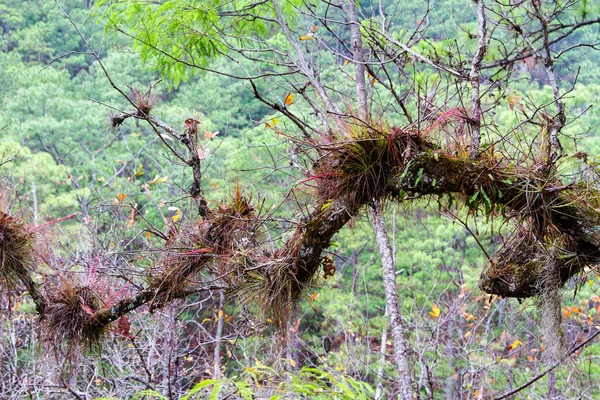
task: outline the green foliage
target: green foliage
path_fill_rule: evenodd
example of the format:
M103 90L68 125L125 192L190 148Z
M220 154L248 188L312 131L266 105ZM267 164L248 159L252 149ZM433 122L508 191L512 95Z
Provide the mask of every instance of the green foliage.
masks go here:
M273 25L266 22L262 19L246 18L245 15L254 14L277 18L275 8L268 2L254 2L250 0L225 1L219 0L195 0L191 1L171 0L156 4L150 4L145 1L127 0L99 0L96 5L108 30L126 30L126 34L134 38L133 47L144 61L159 71L176 87L183 81L189 80L198 70L217 71L214 67L209 65L217 56L229 52L230 48L267 38ZM296 14L294 7L302 2L297 0L281 2L281 13L292 22Z
M258 363L254 366L245 368L244 373L237 378L220 380L216 379L207 379L195 385L181 400L206 399L215 400L224 396L237 396L248 400L266 396L272 400L287 398L290 394L303 396L307 396L312 399L363 400L370 399L374 392L370 385L356 380L348 376L338 375L321 369L304 367L298 371L281 373L271 368Z

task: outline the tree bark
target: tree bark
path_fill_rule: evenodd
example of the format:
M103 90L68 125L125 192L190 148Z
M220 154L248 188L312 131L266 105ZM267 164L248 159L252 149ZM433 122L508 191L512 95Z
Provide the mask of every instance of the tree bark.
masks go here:
M225 296L223 290L219 290L219 302L217 314L217 329L215 337L214 358L214 363L213 374L214 378L219 379L221 376L221 372L220 368L221 364L221 342L223 329L224 313L224 304Z
M397 292L396 277L396 267L392 250L385 226L382 211L379 202L375 200L371 206L371 217L373 221L373 227L380 253L383 273L383 281L385 292L386 302L390 320L391 334L393 345L395 362L397 367L400 396L401 400L410 400L415 398L412 374L410 369L409 352L409 344L405 336L405 329L401 317Z
M385 359L387 347L387 340L388 328L387 323L383 329L381 339L380 355L380 359L377 371L376 381L375 386L376 384L375 400L381 400L383 395L383 386L382 382L383 378L383 372L385 363ZM387 306L385 315L388 317Z
M353 61L355 68L355 78L357 97L357 103L359 118L364 121L367 117L368 112L367 101L367 94L365 78L366 67L364 63L362 38L356 8L356 2L353 0L343 0L341 5L345 18L350 25L351 41L351 46Z
M472 88L472 101L473 109L471 118L472 136L472 140L470 152L470 158L476 159L479 153L481 134L481 126L482 110L480 96L479 71L486 51L486 22L485 9L483 0L476 0L477 5L478 35L478 47L472 61L469 77Z

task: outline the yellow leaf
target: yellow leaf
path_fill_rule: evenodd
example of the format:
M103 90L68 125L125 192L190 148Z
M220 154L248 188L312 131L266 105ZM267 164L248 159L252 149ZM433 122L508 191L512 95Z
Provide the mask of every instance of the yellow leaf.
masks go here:
M314 32L310 32L300 37L299 38L300 41L313 40L314 40Z
M519 339L517 339L506 348L507 351L510 351L523 344Z
M583 312L582 308L573 306L569 306L571 307L567 307L570 311L576 314L582 314Z
M176 222L181 219L182 213L179 209L174 216L173 214L172 220L174 221L172 222Z
M270 121L265 123L265 126L266 128L275 130L276 125L279 123L279 119L277 118L272 118ZM292 98L293 100L293 96L292 94ZM286 99L287 101L287 98Z
M182 215L182 213L180 209L176 207L168 207L168 210L171 211L175 211L175 213L172 217L172 221L175 222L179 221L181 219Z
M97 181L102 182L106 181L105 180L105 178L104 177L101 177L97 178Z
M204 318L206 319L203 319L201 323L203 323L211 321L212 320L208 318Z
M292 93L289 93L286 97L284 101L284 105L287 106L291 106L289 105L293 104L294 96Z
M328 200L321 208L321 211L323 211L332 206L332 200Z
M440 316L441 312L440 308L435 304L434 304L431 309L432 311L429 312L429 315L435 318L437 318Z
M477 320L477 317L476 317L471 314L467 312L465 312L461 315L463 315L467 321L472 320L474 321Z
M134 178L138 176L144 175L143 165L140 164L137 169L133 176Z
M507 99L509 104L509 107L512 111L516 105L519 110L523 111L524 107L523 106L520 102L522 98L519 94L515 93L514 93L507 95Z
M222 318L223 316L223 310L220 309L218 312L218 318Z
M167 182L168 178L167 176L162 177L162 179L159 175L155 175L154 179L148 182L149 184L153 184L155 185L159 183L163 183Z
M295 367L296 366L296 362L291 358L290 357L289 362L292 367Z

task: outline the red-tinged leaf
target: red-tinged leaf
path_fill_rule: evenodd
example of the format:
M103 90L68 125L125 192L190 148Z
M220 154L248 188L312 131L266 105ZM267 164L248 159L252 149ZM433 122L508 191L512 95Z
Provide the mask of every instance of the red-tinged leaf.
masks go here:
M313 26L311 29L312 32L316 32L317 30L317 26Z
M117 322L116 327L114 332L119 335L125 336L126 337L130 337L130 331L131 325L127 317L128 316L123 316L117 320Z
M95 312L87 305L86 305L84 300L80 295L79 298L81 302L81 308L89 315L93 317L95 316Z
M211 153L210 149L208 148L199 147L198 150L197 149L199 159L202 160L206 159Z
M205 130L204 133L205 138L211 140L215 138L219 133L219 131L212 132Z
M522 111L523 107L520 103L521 99L522 99L520 95L514 93L508 95L507 98L509 106L510 109L513 110L515 106Z
M198 120L191 118L185 119L184 126L186 130L189 134L195 134L197 133L197 129L199 122Z
M467 312L465 312L461 315L463 315L467 321L472 320L474 321L477 320L477 317Z
M180 254L184 256L194 255L205 254L209 254L213 252L214 251L210 248L199 248L201 249L196 249L188 252L182 253Z
M133 225L135 216L135 212L136 212L135 208L132 208L130 214L130 216L127 222L127 228L129 228Z

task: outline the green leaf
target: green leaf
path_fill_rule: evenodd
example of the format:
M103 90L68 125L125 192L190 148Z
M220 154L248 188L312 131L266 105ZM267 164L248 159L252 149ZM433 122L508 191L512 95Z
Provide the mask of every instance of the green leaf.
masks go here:
M414 185L416 187L419 183L422 177L422 176L424 169L425 168L420 168L417 174L417 178Z
M181 398L181 400L188 400L192 398L195 395L204 389L212 385L215 385L220 382L219 380L211 379L207 379L195 385L186 395Z
M143 390L143 391L136 393L131 399L133 400L138 399L142 399L148 397L152 398L156 398L160 400L168 400L168 398L162 395L156 391L154 390Z
M219 400L219 395L224 384L224 382L222 381L217 381L214 385L213 389L209 397L209 400Z

